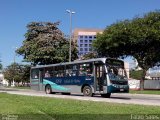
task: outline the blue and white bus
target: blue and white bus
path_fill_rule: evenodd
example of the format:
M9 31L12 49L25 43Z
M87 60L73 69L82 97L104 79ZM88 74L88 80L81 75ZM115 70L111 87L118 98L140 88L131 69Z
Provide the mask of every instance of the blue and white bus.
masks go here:
M84 96L92 96L95 94L101 94L102 97L110 97L111 93L127 93L129 92L129 88L127 76L126 71L124 67L124 62L120 60L108 58L97 58L95 59L83 60L71 62L55 64L38 66L34 67L31 68L31 75L30 79L31 85L31 89L37 90L44 91L48 94L53 93L59 93L59 92L64 94L79 93L83 93Z

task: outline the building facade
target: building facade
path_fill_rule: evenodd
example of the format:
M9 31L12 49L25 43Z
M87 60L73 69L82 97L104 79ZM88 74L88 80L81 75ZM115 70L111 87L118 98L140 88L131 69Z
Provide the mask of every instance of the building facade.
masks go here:
M4 79L4 74L3 76L2 71L0 71L0 87L3 86L8 86L8 81Z
M92 52L92 41L96 39L97 32L98 33L102 33L104 31L101 29L75 29L73 33L73 37L74 35L73 41L77 44L78 50L78 56L80 57L87 53Z

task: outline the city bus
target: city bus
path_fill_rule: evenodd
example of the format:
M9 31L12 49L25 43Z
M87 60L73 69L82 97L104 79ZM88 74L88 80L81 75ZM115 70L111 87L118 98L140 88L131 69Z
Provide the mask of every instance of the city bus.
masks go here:
M108 99L111 95L111 93L128 93L129 91L128 79L127 76L123 61L121 60L109 58L97 58L95 59L83 60L71 62L55 64L47 65L43 65L32 67L31 68L30 81L31 85L31 89L35 90L44 91L47 93L45 94L56 93L68 94L75 93L83 93L84 96L92 96L96 94L100 94L103 97L107 97Z

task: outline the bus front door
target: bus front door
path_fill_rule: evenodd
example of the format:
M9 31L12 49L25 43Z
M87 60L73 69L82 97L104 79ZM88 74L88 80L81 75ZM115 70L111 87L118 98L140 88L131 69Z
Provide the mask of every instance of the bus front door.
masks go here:
M105 66L101 65L95 65L95 83L96 91L103 92L103 88L104 82L103 72L104 68L103 67Z

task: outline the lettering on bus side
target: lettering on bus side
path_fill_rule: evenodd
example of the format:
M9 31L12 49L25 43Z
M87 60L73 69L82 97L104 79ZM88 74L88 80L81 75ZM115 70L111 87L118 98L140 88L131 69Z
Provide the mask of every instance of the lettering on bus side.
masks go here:
M84 80L93 80L91 78L87 78Z
M62 82L62 80L60 79L56 79L56 83L59 84L63 83Z
M64 83L67 84L75 84L80 83L80 80L76 79L68 79L64 80Z

